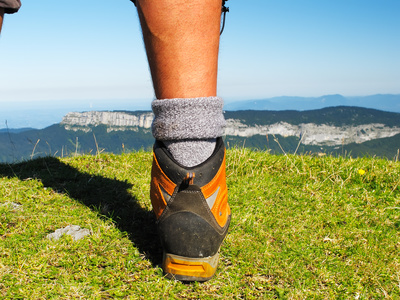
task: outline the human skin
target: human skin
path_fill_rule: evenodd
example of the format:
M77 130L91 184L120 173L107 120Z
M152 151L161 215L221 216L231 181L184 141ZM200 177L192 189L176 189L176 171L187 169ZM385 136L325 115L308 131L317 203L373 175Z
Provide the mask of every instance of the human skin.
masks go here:
M137 0L137 6L147 55L153 82L156 99L189 98L217 96L217 80L221 1L217 0Z
M0 34L1 32L3 22L4 14L4 9L2 8L0 8Z

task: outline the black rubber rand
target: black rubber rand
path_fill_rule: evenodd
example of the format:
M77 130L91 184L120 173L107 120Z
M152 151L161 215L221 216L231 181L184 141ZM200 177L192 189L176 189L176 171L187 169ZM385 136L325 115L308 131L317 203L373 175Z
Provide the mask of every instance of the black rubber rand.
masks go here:
M218 171L224 158L225 148L221 137L219 138L214 153L207 161L196 167L188 168L179 165L169 154L161 142L156 142L154 152L160 165L165 173L177 186L165 209L157 222L160 238L165 252L185 257L196 258L213 256L217 253L223 240L226 236L230 221L230 216L224 227L219 226L212 213L202 193L200 188L212 180ZM187 185L183 183L185 177L188 172L194 172L195 176L193 184Z

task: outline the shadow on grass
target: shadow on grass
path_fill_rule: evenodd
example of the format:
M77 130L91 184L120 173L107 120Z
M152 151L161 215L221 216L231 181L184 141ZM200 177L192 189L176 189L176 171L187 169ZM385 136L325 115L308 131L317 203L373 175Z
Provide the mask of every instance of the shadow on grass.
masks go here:
M100 213L101 216L112 220L120 230L128 233L130 239L142 254L153 263L153 267L161 264L162 256L162 252L155 224L155 218L153 212L145 210L139 205L137 201L127 190L133 185L127 182L106 178L96 175L85 174L53 157L46 157L15 164L0 164L0 176L7 177L17 177L21 180L32 178L40 180L46 188L50 188L59 193L65 193L70 197L82 203L95 211Z

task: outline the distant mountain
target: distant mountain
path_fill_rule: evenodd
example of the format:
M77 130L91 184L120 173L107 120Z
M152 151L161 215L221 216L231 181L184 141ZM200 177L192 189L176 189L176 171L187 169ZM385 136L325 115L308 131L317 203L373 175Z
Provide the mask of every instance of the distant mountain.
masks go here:
M35 128L31 128L27 127L28 128L9 128L11 129L6 128L0 129L0 133L8 133L6 132L13 133L18 133L26 131L32 130Z
M269 125L281 122L285 122L294 125L309 123L313 123L321 126L322 124L335 126L358 125L376 123L380 123L391 127L396 126L400 126L400 113L395 113L359 107L336 106L320 109L304 111L288 110L284 111L258 110L225 111L225 119L239 119L247 125Z
M41 129L57 123L69 112L76 111L80 112L85 111L120 110L136 111L143 110L150 110L150 99L146 100L106 100L64 101L34 101L6 103L0 110L0 128L18 128L27 127ZM400 95L375 95L359 97L347 97L340 95L327 95L319 97L292 97L286 96L263 99L259 99L225 103L224 109L228 111L245 110L272 110L276 111L291 110L305 111L338 106L352 106L369 108L392 112L400 112Z
M373 155L393 158L400 147L400 113L394 113L371 109L356 107L341 106L305 111L264 111L256 110L234 111L225 111L226 124L225 137L228 147L243 146L270 151L274 153L282 153L283 148L285 152L308 153L330 153L336 155L348 153L355 155ZM78 155L84 153L110 152L117 154L141 148L150 150L154 142L151 132L151 125L154 115L149 111L137 111L133 112L125 111L92 111L79 113L69 113L65 116L60 124L53 125L41 130L25 130L21 132L0 131L0 162L10 162L24 160L39 156L51 155L58 156Z
M341 95L329 95L318 97L294 97L286 96L263 99L249 100L234 102L225 104L224 109L228 111L237 110L297 110L302 111L320 109L328 107L343 106L351 106L368 108L392 112L400 112L400 95L382 94L377 95L354 97L345 97Z

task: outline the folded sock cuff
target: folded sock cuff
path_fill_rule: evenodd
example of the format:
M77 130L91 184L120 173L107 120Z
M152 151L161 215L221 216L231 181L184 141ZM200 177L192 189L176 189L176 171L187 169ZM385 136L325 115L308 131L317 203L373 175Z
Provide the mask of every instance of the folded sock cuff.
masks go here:
M225 124L225 120L223 114L223 100L218 97L206 97L202 98L182 98L154 100L152 103L152 107L155 117L153 121L152 128L153 136L158 140L172 140L195 139L203 139L216 138L223 135Z

